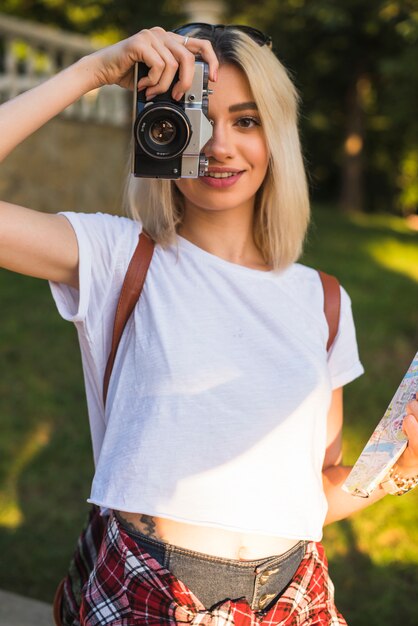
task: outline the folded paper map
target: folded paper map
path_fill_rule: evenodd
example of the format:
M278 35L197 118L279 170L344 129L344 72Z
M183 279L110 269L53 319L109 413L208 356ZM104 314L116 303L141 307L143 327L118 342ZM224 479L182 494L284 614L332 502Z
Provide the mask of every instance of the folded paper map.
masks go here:
M405 416L407 403L413 399L418 391L418 351L398 388L383 417L373 433L342 487L346 491L354 495L367 498L380 483L402 453L407 445L407 438L402 429L403 420Z

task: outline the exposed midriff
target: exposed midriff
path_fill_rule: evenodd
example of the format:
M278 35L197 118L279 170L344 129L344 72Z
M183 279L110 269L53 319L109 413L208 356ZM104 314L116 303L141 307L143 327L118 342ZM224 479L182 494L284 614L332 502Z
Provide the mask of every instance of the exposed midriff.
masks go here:
M119 515L135 529L148 536L183 548L223 558L239 560L253 560L284 553L298 543L298 539L292 539L252 533L240 532L180 522L165 518L150 516L139 513L131 513L119 511Z

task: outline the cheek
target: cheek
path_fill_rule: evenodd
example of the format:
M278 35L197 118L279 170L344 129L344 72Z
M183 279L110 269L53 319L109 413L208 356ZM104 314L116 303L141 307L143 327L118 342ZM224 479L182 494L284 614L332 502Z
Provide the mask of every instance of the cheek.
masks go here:
M252 156L253 162L260 174L264 179L264 177L267 171L269 163L269 155L268 148L264 139L260 139L253 144L251 152Z
M175 184L177 188L183 196L187 198L194 195L193 194L194 190L196 186L196 181L192 179L186 179L182 178L184 179L179 179L175 181Z

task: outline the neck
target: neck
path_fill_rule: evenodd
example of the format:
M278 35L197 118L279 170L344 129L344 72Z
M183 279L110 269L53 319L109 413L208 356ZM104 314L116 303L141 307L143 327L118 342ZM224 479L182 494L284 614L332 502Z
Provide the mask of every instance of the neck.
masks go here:
M242 213L238 216L229 213L195 210L187 206L182 223L178 230L178 234L204 250L227 261L252 268L261 269L268 269L261 253L255 243L253 233L253 212Z

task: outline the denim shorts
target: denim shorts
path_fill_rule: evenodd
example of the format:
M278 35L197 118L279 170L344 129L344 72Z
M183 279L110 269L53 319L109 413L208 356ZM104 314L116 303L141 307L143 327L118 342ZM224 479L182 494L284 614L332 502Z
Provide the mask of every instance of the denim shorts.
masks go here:
M245 597L252 609L257 612L268 610L277 600L290 583L304 556L307 542L302 540L285 553L261 559L244 561L222 558L182 548L147 536L129 526L117 515L120 523L129 536L134 539L140 549L147 553L188 587L207 609L227 599L234 600Z

